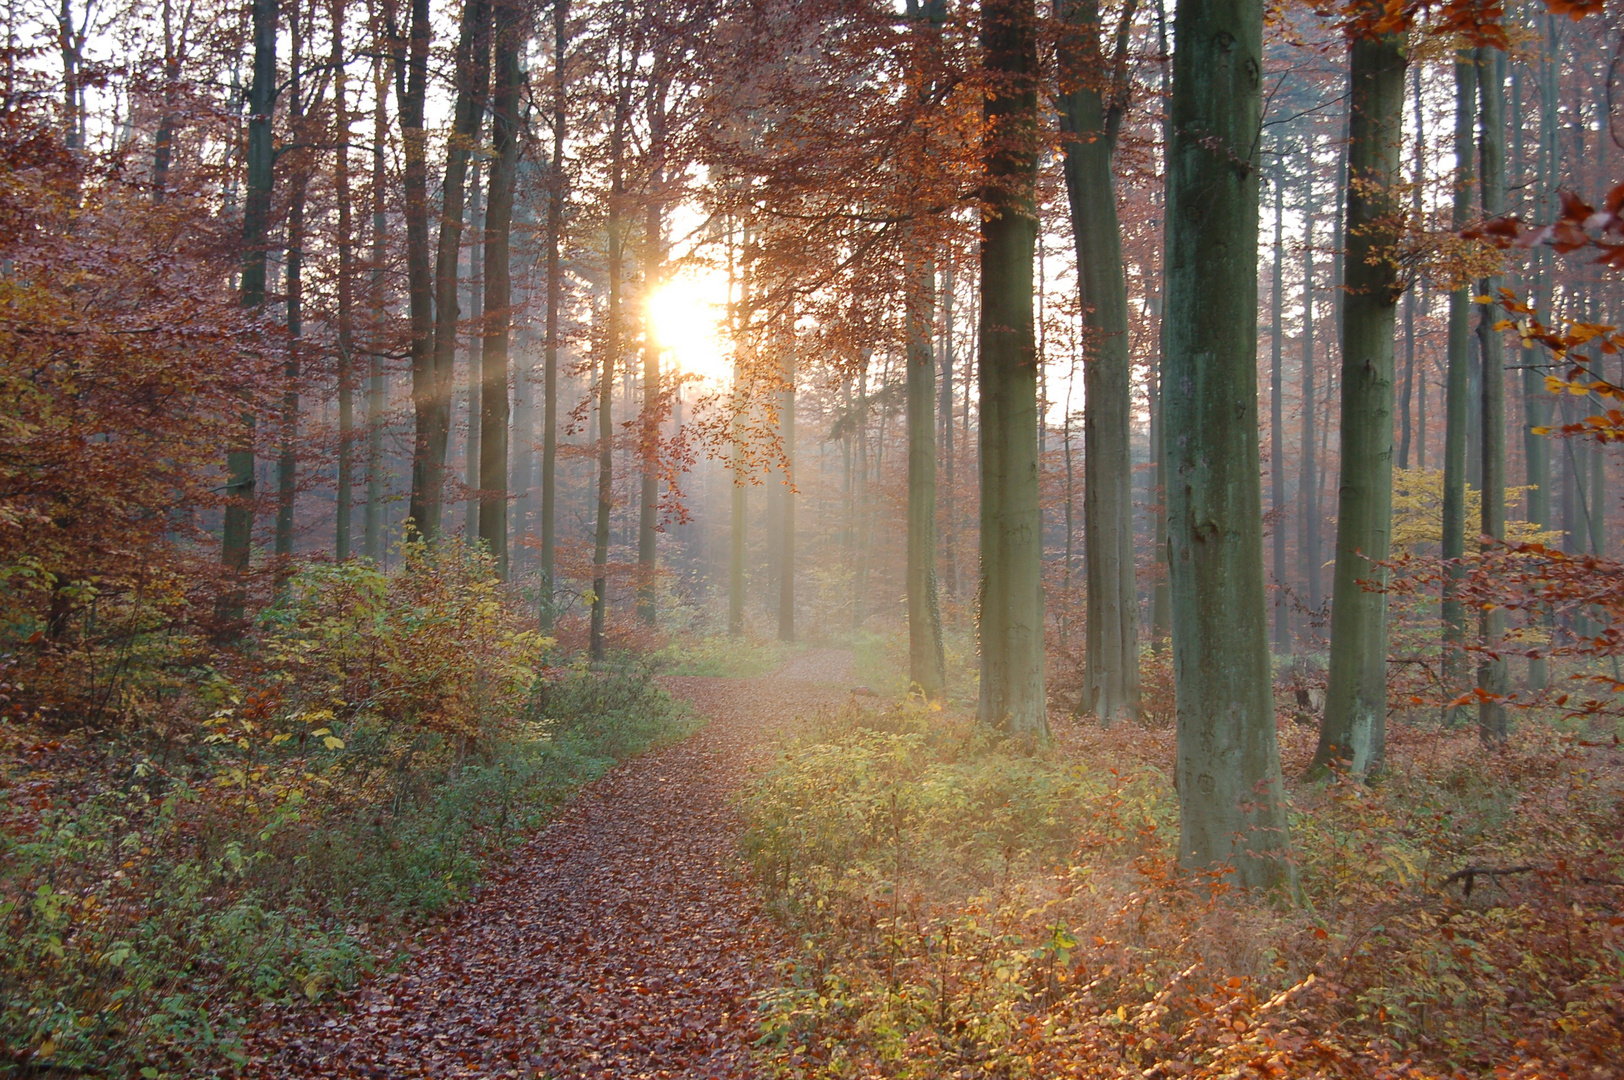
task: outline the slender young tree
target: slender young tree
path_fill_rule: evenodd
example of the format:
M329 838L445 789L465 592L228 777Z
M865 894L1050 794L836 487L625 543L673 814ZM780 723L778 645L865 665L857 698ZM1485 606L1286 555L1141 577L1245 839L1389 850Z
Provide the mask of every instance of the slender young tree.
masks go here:
M471 235L468 282L470 324L473 329L468 345L467 368L465 380L466 422L464 484L467 494L464 507L464 539L472 545L479 532L479 507L481 424L481 389L483 378L481 359L484 327L483 259L485 231L485 217L479 163L475 162L471 171L467 227Z
M1132 396L1126 279L1111 165L1127 94L1127 50L1135 4L1130 0L1123 9L1110 61L1102 44L1097 0L1058 0L1056 7L1065 29L1059 48L1061 125L1064 135L1065 172L1077 258L1079 295L1085 319L1084 540L1087 586L1086 708L1104 725L1137 718L1140 706L1137 584L1135 570L1131 447L1132 437Z
M645 321L643 348L643 401L639 425L639 451L641 479L638 527L638 552L639 574L637 613L639 620L652 627L656 622L660 453L660 431L665 409L661 373L661 346L647 313L648 303L658 289L665 273L665 229L662 185L666 144L668 80L665 54L658 51L650 76L647 113L649 132L648 166L650 175L643 242Z
M594 571L589 643L591 659L601 662L606 656L607 572L613 502L613 479L614 469L612 412L614 375L622 346L622 286L625 242L621 220L624 197L624 148L630 108L630 75L625 70L624 49L617 45L615 92L609 144L610 187L606 226L608 294L605 317L604 356L599 372L598 399L598 456L599 472L594 543Z
M350 175L351 120L345 53L345 11L348 0L331 0L331 39L329 61L334 86L334 148L333 181L337 217L335 243L337 250L338 274L336 283L337 329L338 436L336 449L335 556L340 562L351 557L354 472L354 393L355 387L354 302L354 230Z
M280 576L285 577L292 557L297 471L297 446L300 406L301 350L303 330L303 272L309 173L303 152L299 152L290 171L291 189L284 232L285 243L284 276L287 342L277 464L277 510L273 543ZM289 24L290 49L287 94L290 141L296 145L305 139L303 69L306 24L301 6L292 8Z
M1300 471L1297 502L1302 523L1301 572L1310 611L1310 625L1303 628L1305 643L1311 639L1312 627L1321 606L1321 526L1316 427L1319 419L1316 378L1314 298L1315 283L1314 242L1315 209L1313 175L1315 141L1309 137L1304 143L1305 157L1303 199L1304 240L1303 261L1303 298L1301 376L1302 396Z
M495 85L492 100L492 158L489 169L484 254L484 291L485 325L481 353L480 497L479 536L495 560L499 577L507 578L509 568L508 529L509 386L510 334L513 303L510 262L510 243L519 148L520 113L523 75L520 65L524 15L516 0L495 0L493 35Z
M1258 135L1261 119L1262 3L1258 0L1182 0L1176 13L1167 217L1167 328L1163 404L1178 739L1176 778L1180 802L1179 862L1190 867L1233 864L1237 881L1247 887L1273 887L1292 879L1274 714L1263 565L1256 350L1258 203Z
M268 229L274 176L273 115L278 94L276 53L278 10L277 0L254 0L252 5L253 75L248 97L247 173L240 286L242 306L255 313L266 303ZM229 580L219 605L220 618L230 632L243 619L246 603L244 580L249 570L254 519L255 482L254 421L252 411L244 411L235 441L227 450L222 562Z
M1459 582L1464 578L1465 498L1467 472L1467 421L1469 390L1470 306L1469 283L1461 282L1450 294L1448 320L1448 352L1445 398L1444 484L1442 497L1441 556L1448 567L1444 582L1442 602L1444 690L1450 697L1464 689L1466 621L1464 605L1459 598ZM1473 129L1477 100L1477 74L1471 51L1458 52L1454 64L1456 95L1454 142L1456 169L1451 225L1458 231L1468 224L1472 211L1472 183L1475 171Z
M434 270L435 306L432 372L434 399L430 451L444 456L451 425L451 390L460 325L459 280L470 159L482 125L490 82L491 10L488 0L465 0L455 56L456 84L451 133L448 139ZM471 392L465 485L478 488L477 464L480 435L473 420L478 395ZM482 327L476 324L475 341L483 341ZM469 504L468 519L475 517L474 505ZM475 529L466 529L466 538L471 542ZM478 221L477 208L469 219Z
M1401 205L1397 192L1403 125L1408 34L1370 30L1383 11L1379 6L1353 22L1351 30L1349 136L1342 245L1346 252L1341 328L1342 355L1339 493L1328 690L1313 768L1319 771L1344 761L1357 773L1379 773L1385 760L1387 677L1386 563L1391 543L1394 385L1394 336L1401 285L1397 263Z
M1287 551L1283 364L1284 220L1284 167L1274 176L1274 229L1271 316L1271 388L1270 417L1271 456L1270 463L1272 528L1271 533L1274 586L1274 649L1283 654L1290 650L1290 608L1286 593Z
M987 130L982 198L979 357L981 514L980 715L981 721L1027 738L1047 735L1045 692L1038 444L1038 365L1033 318L1033 260L1037 227L1035 186L1039 153L1036 14L1033 0L985 0L982 6L981 43L987 85L983 119Z
M373 76L374 102L372 143L369 295L370 339L368 363L366 463L367 479L363 523L363 553L373 564L383 561L384 499L385 484L383 446L387 386L384 359L386 322L385 301L385 264L387 245L387 221L385 191L385 150L388 134L386 103L389 81L382 52L375 57Z
M1506 483L1504 353L1503 337L1495 327L1499 317L1491 304L1480 308L1477 330L1482 360L1482 456L1481 529L1485 552L1505 540L1505 489ZM1477 48L1474 56L1480 91L1480 188L1483 214L1490 219L1502 217L1506 211L1504 86L1506 69L1505 52L1492 48ZM1499 649L1506 630L1506 610L1495 604L1480 609L1479 632L1484 649L1478 661L1479 733L1485 744L1502 743L1508 735L1506 696L1509 691L1508 664ZM1496 273L1481 280L1480 294L1497 297L1503 279Z
M781 445L785 466L780 523L779 547L781 558L778 605L778 638L784 642L795 642L795 552L796 530L795 508L796 444L796 356L793 329L793 319L789 319L783 335L782 354L782 370L783 386L779 394L778 407Z
M439 538L443 497L444 441L437 423L438 384L434 350L434 285L429 243L425 115L429 56L432 26L429 0L410 0L410 30L404 54L397 52L396 73L398 109L402 140L409 307L412 399L414 410L414 434L409 515L412 531L427 541Z
M910 684L931 700L944 696L946 679L937 581L936 370L932 347L936 277L924 227L911 228L904 259L905 401L908 447L908 503L907 586ZM915 0L908 0L907 11L914 33L919 66L935 68L940 35L946 16L946 0L929 0L922 6ZM927 169L929 130L923 116L913 127L911 153L916 156L915 174ZM934 88L933 71L919 72L916 107L923 109Z
M551 630L555 617L558 416L557 409L560 319L563 301L564 280L561 255L564 212L568 179L564 163L567 114L566 63L568 40L568 0L553 0L554 62L552 86L552 122L553 150L548 178L547 269L547 291L545 323L541 531L541 579L540 620L542 630Z

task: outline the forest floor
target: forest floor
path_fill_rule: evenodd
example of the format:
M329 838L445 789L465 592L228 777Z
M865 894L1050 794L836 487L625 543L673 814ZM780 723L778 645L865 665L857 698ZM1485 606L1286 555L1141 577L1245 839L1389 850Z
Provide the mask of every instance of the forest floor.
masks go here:
M519 850L472 899L412 942L403 961L327 1004L274 1009L250 1026L248 1075L259 1077L499 1077L732 1078L752 1076L750 1046L758 1036L752 995L772 977L774 961L789 951L761 910L738 851L740 824L730 798L776 734L798 718L845 701L853 680L850 653L815 649L795 656L766 678L672 677L661 682L710 721L690 739L629 761L582 791L548 828Z

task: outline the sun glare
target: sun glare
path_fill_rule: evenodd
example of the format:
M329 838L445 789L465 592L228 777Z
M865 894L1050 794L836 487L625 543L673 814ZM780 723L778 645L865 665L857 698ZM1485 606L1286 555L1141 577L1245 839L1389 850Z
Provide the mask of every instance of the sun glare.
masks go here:
M656 291L649 301L649 311L659 343L669 351L670 360L677 370L716 384L727 384L731 379L731 364L723 332L727 301L727 278L715 273L685 273L667 282Z

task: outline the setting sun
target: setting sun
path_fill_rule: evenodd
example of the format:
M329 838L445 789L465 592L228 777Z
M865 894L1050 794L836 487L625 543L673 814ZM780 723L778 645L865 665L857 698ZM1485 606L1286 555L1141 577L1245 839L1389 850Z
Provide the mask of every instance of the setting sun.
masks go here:
M683 273L668 281L657 290L649 301L649 311L659 343L669 350L675 369L723 385L731 380L731 363L722 331L727 302L727 280L718 273Z

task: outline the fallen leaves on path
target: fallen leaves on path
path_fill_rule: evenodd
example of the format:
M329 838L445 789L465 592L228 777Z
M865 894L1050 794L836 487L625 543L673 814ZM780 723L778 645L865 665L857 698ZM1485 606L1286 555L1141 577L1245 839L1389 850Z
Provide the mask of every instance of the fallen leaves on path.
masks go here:
M776 674L763 679L671 678L666 685L712 721L693 738L628 762L587 788L468 903L412 945L408 961L325 1007L288 1008L265 1017L250 1037L250 1075L258 1077L491 1077L740 1078L752 1075L748 1048L756 1035L752 998L784 950L764 916L737 853L739 826L728 801L766 734L794 718L843 700L850 667L847 654L815 651L799 655Z

